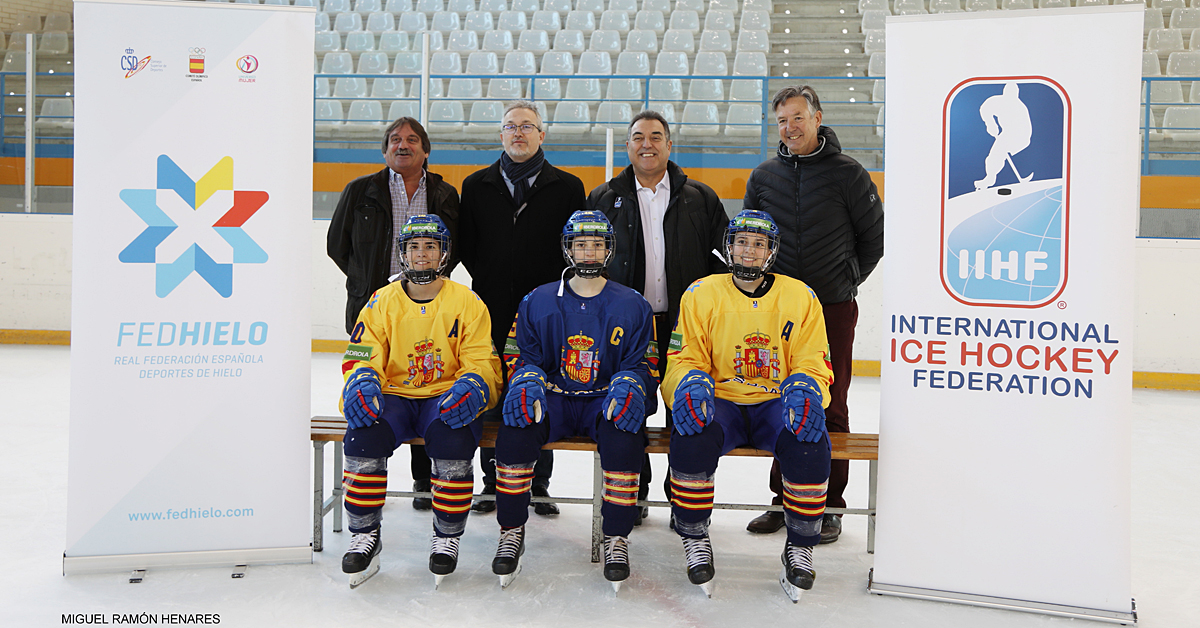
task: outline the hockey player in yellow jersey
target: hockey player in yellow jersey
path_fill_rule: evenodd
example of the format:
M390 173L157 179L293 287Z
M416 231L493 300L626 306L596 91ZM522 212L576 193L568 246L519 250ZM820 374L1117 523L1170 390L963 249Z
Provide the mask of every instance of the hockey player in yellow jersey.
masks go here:
M387 460L402 442L423 437L432 462L433 536L429 565L437 583L456 568L459 540L465 528L473 491L472 462L483 430L477 415L498 403L501 383L501 364L492 344L489 314L484 304L470 289L442 277L449 256L450 238L446 227L436 215L411 216L397 239L402 251L402 278L378 290L363 309L354 328L342 367L346 379L341 404L348 426L343 445L345 456L345 503L353 538L341 565L353 589L379 571L381 513L387 488Z
M786 276L767 273L778 251L778 229L768 213L743 209L729 224L725 239L725 257L731 273L706 277L693 283L682 296L680 316L670 342L668 366L662 382L663 398L673 410L674 424L669 453L674 525L683 540L689 580L711 596L715 566L707 527L713 503L714 476L720 455L740 446L749 446L773 452L783 471L785 521L788 531L779 582L793 603L813 584L812 549L819 541L830 463L830 441L823 422L832 378L822 308L814 293L802 282Z

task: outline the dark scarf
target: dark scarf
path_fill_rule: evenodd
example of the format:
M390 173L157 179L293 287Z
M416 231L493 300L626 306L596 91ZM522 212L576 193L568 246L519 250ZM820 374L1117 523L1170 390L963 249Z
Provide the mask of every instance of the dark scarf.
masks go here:
M791 163L796 163L802 158L809 155L802 156L792 154L784 142L780 141L777 150L777 154L784 160ZM821 136L817 148L813 151L812 155L819 153L825 147L826 141L825 137Z
M539 147L538 151L526 161L518 163L512 160L506 152L501 154L500 165L505 175L514 187L513 194L514 200L518 208L522 207L530 190L528 179L539 173L545 163L544 151Z

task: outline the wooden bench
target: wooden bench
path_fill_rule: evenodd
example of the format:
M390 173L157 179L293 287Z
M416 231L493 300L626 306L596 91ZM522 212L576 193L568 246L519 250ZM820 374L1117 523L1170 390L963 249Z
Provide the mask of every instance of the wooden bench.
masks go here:
M341 416L316 416L311 419L310 433L314 454L313 551L323 551L323 521L326 514L333 511L333 532L342 532L343 456L341 447L334 447L333 489L327 498L324 487L324 446L330 442L342 442L347 424ZM868 517L867 552L874 553L878 448L878 434L831 433L832 458L843 460L868 460L869 464L868 508L826 508L826 513L864 515ZM544 449L593 451L593 495L588 498L554 497L531 497L532 502L592 505L592 562L600 562L602 485L603 477L596 444L586 437L571 437L546 445ZM663 427L649 427L647 431L648 440L647 453L667 454L669 450L670 432ZM783 511L780 505L714 503L714 509ZM499 423L484 424L480 447L493 447ZM726 456L773 457L772 452L745 447L731 450ZM394 491L388 490L387 497L432 497L430 492ZM670 507L667 501L638 500L638 506ZM476 499L489 500L495 496L475 495ZM414 439L407 444L423 444L423 439Z

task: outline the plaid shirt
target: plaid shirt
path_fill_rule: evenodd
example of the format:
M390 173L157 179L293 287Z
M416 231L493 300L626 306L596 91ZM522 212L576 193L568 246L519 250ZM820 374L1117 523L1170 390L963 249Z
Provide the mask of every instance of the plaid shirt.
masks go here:
M391 169L389 180L389 189L392 201L393 231L394 236L398 237L401 232L402 228L410 217L428 213L427 196L427 180L426 173L423 169L418 186L410 201L401 175ZM393 254L390 263L390 274L395 275L401 271L401 258L402 252L399 247L393 245Z

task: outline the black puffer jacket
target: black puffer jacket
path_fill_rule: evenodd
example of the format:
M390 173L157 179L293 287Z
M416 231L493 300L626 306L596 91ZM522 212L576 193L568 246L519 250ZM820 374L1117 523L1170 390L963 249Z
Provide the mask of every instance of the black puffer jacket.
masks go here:
M666 175L669 179L670 196L664 218L668 312L672 322L676 319L683 291L697 279L727 270L723 262L710 252L714 249L722 251L722 238L729 219L716 193L706 184L691 179L673 162L669 161ZM631 165L624 171L592 191L587 200L588 209L602 211L614 225L616 248L608 269L611 278L644 294L646 259L636 180Z
M884 239L884 221L883 206L876 187L863 167L854 159L843 154L836 136L830 128L822 126L818 131L822 145L814 155L801 157L777 155L754 169L748 180L744 208L770 212L780 230L781 246L773 271L802 280L813 289L823 304L844 303L857 295L857 287L866 279L883 255Z
M391 197L388 178L390 170L385 167L381 171L355 179L346 186L333 215L327 235L327 254L347 276L346 330L350 334L362 308L373 293L388 283L394 241ZM447 277L457 262L457 228L459 208L459 197L455 188L435 173L427 172L426 184L428 213L435 214L443 220L451 234L451 258L445 273Z

